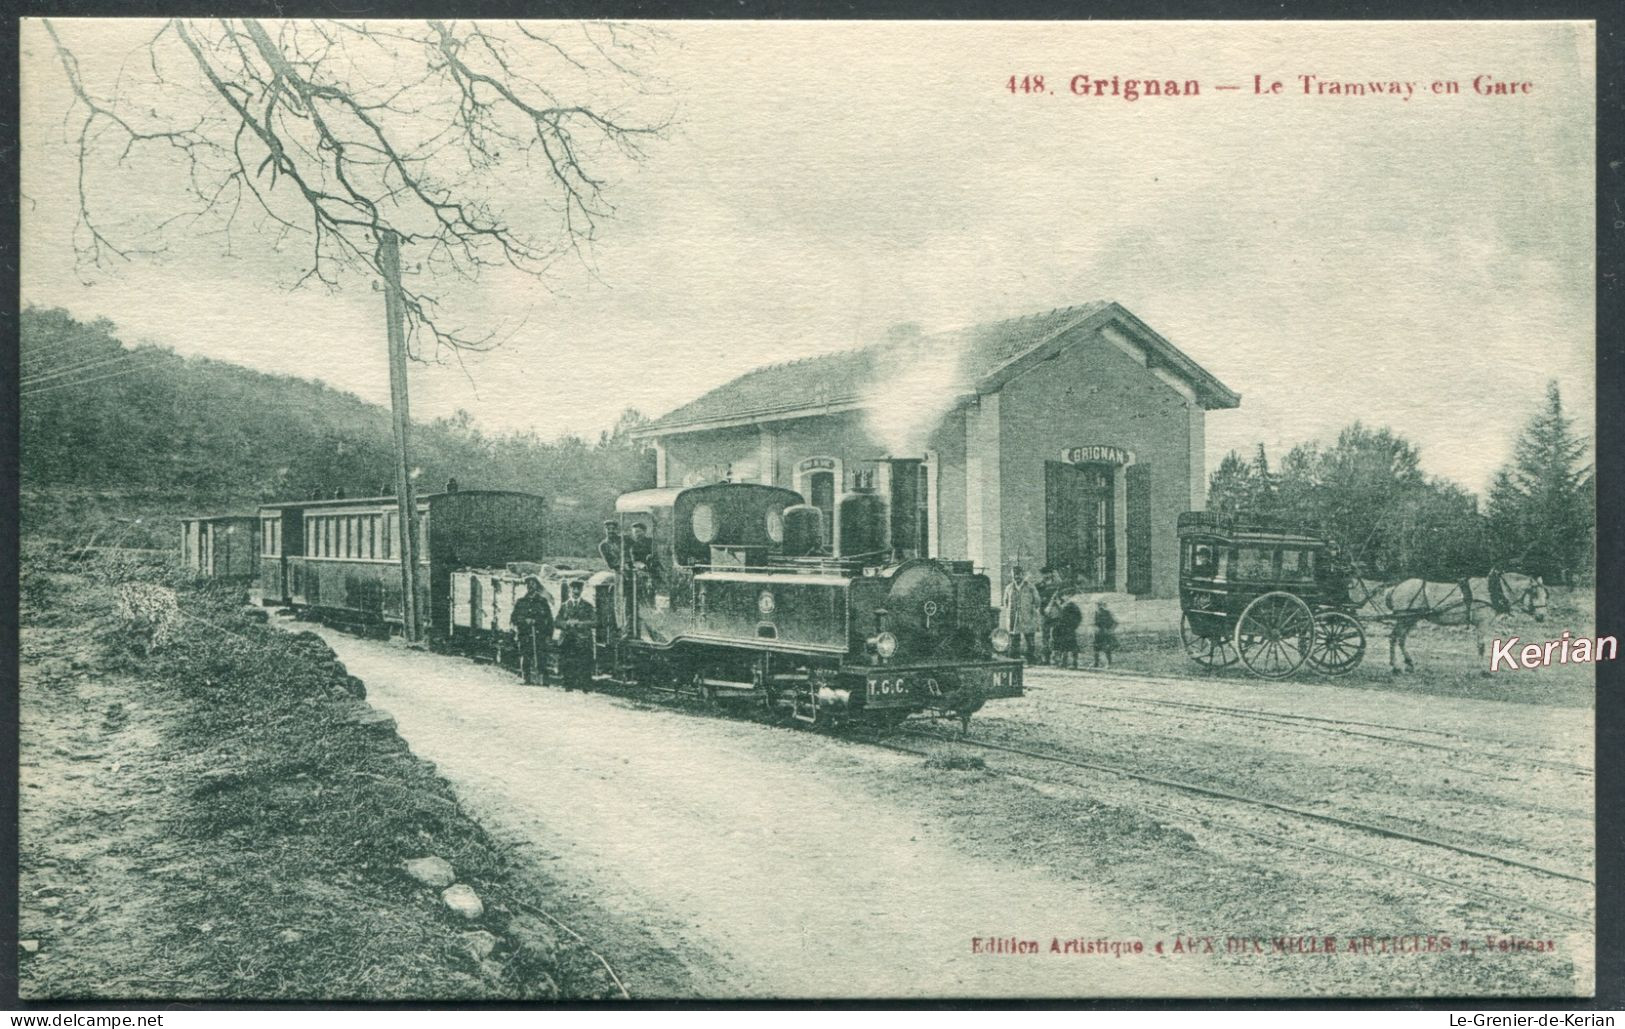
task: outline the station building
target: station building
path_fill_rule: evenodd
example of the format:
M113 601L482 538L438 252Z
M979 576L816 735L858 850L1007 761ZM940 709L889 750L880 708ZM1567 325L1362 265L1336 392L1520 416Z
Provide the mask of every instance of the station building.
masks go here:
M875 345L757 369L717 388L639 430L656 451L657 484L677 486L729 480L788 486L825 511L827 539L839 539L839 495L872 486L893 501L893 545L917 555L972 560L1001 589L1018 563L1034 574L1044 563L1081 571L1092 591L1169 598L1177 591L1176 518L1180 512L1205 506L1204 419L1210 410L1237 408L1241 397L1114 301L1093 303L926 336L905 326Z

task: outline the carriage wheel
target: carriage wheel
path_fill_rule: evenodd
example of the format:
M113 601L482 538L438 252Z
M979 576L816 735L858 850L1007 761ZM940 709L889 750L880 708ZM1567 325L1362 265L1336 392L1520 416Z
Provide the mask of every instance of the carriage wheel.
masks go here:
M1228 667L1238 661L1238 654L1230 636L1210 637L1199 634L1193 629L1189 614L1184 614L1181 619L1180 632L1182 643L1189 658L1210 669Z
M1261 595L1246 606L1238 620L1235 633L1235 644L1241 660L1254 674L1268 678L1283 678L1296 672L1306 661L1314 643L1315 618L1305 602L1291 593L1278 591Z
M1324 674L1335 676L1345 675L1355 669L1363 659L1366 643L1365 635L1359 620L1344 612L1328 611L1316 618L1314 639L1309 651L1309 661L1316 670Z

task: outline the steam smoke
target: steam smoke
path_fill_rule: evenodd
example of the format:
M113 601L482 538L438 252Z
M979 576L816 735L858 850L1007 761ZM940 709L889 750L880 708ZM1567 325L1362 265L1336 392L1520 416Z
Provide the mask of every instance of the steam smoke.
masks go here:
M865 397L867 431L893 456L919 456L927 449L930 436L964 390L967 377L963 368L967 335L952 333L896 344L881 350L876 359L875 381Z

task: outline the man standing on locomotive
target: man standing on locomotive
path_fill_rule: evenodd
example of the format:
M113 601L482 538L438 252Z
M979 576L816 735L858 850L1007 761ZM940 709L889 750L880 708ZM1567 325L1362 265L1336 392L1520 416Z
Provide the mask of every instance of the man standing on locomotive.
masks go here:
M604 521L605 538L598 543L598 552L610 570L618 572L620 570L623 545L623 539L620 534L618 522L612 518Z
M569 599L562 604L559 613L559 623L561 627L560 672L566 690L580 689L585 690L591 685L593 662L593 629L595 618L593 607L583 599L583 582L578 579L569 583Z
M654 542L647 534L647 526L642 522L635 522L632 526L632 537L625 543L627 563L638 572L650 574L651 579L658 578L654 560Z
M525 684L545 684L547 655L554 627L554 620L550 603L539 579L533 576L525 580L527 592L514 603L510 619L519 638L519 651L522 677Z
M1011 656L1022 658L1030 664L1036 657L1036 638L1042 628L1042 606L1037 589L1025 576L1023 567L1017 565L1012 570L1012 581L1005 589L1001 611L1003 627L1012 637Z

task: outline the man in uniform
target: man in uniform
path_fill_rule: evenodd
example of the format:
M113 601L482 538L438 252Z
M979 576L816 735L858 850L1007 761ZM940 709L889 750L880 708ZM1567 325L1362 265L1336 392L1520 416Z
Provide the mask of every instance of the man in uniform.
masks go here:
M593 628L596 620L593 607L583 599L583 582L578 579L569 583L569 599L562 604L559 613L559 622L561 629L561 642L559 655L560 673L566 690L587 689L591 684L593 665Z
M1004 591L1001 613L1004 628L1012 638L1011 657L1021 657L1030 665L1036 661L1036 640L1042 629L1042 607L1036 587L1025 576L1024 568L1018 565L1012 569L1012 580Z
M546 661L554 627L554 619L550 603L539 579L533 576L525 580L527 592L514 603L511 613L511 622L519 638L519 649L522 677L526 684L545 684Z
M623 541L619 531L619 523L613 519L604 521L605 538L598 544L598 552L610 570L619 571L623 546Z

